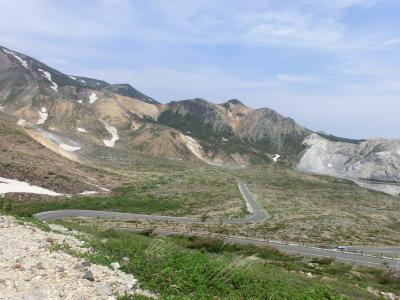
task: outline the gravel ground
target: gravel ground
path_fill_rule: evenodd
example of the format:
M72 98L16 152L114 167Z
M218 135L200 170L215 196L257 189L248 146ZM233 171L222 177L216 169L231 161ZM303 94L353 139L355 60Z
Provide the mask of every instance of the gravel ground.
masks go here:
M60 233L46 232L27 224L21 224L12 217L6 216L0 216L0 299L14 300L19 299L33 300L46 299L74 299L78 300L91 299L116 299L117 295L132 294L140 294L152 297L151 293L138 288L137 280L131 275L99 265L95 265L59 250L54 250L58 244L67 244L72 249L83 253L88 249L83 247L83 242L68 234L62 233L63 229L61 226L53 226Z

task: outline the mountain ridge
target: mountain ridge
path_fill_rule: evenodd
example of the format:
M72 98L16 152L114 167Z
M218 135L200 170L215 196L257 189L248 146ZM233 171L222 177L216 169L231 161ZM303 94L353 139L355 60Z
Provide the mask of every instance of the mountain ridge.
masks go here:
M250 108L237 99L232 99L218 105L202 98L187 99L162 104L127 84L110 84L104 81L80 76L66 75L30 57L0 46L0 108L3 113L15 118L15 122L28 130L33 138L55 151L78 160L102 160L94 154L108 149L108 155L113 156L117 152L128 160L139 156L162 157L169 159L199 161L214 165L237 167L244 167L254 164L273 163L277 162L290 165L304 171L362 180L380 181L392 184L400 182L400 142L396 140L361 140L341 138L312 131L296 123L292 118L286 117L269 108Z

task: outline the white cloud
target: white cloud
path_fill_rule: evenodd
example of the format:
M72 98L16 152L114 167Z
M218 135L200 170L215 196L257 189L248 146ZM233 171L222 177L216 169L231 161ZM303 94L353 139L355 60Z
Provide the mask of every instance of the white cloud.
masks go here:
M361 132L374 131L365 127L370 123L363 116L372 117L373 104L380 103L378 118L385 118L384 111L392 118L400 84L397 55L388 55L396 52L400 44L398 27L394 26L390 30L370 20L349 19L348 13L359 9L374 14L376 10L372 6L379 2L374 0L351 0L247 1L233 0L229 1L159 0L149 1L105 0L81 2L68 2L44 0L15 1L0 1L0 39L4 46L33 56L66 73L93 77L113 82L127 82L150 96L162 101L198 97L224 101L230 98L240 98L254 106L267 106L292 116L314 129L321 129L346 136L346 126L340 124L344 110L343 124L350 124L352 117L366 126L353 126ZM389 133L390 128L378 126L376 130ZM325 122L331 122L337 127L323 128ZM357 99L365 99L365 106ZM392 20L388 20L388 24L397 24ZM399 122L393 121L398 129ZM278 52L287 53L283 57ZM323 114L315 113L323 109Z

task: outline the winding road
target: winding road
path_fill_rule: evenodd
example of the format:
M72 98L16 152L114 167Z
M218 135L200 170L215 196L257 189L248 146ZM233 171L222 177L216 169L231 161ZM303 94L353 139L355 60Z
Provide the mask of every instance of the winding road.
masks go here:
M59 210L43 212L34 215L35 218L44 221L49 221L72 217L87 217L100 218L117 219L123 221L166 221L178 223L201 224L199 223L214 224L218 224L222 222L218 219L207 219L203 221L199 218L151 215L143 214L126 213L103 211L65 209L67 210ZM261 222L267 220L270 216L261 205L257 202L256 198L248 189L246 184L241 180L237 178L238 187L251 215L247 217L235 219L222 219L223 224L240 224Z
M347 252L333 251L333 250L314 247L308 247L295 244L287 244L269 240L265 240L249 237L233 236L215 235L216 238L223 238L225 243L240 244L246 244L258 246L273 246L279 250L290 254L321 258L334 258L338 261L351 264L355 264L373 267L381 267L386 265L392 268L400 268L400 260L388 257L373 256L379 251L382 255L384 248L372 249L353 247ZM221 220L217 219L210 219L202 220L198 218L188 217L161 216L153 215L88 210L71 210L61 210L42 212L33 216L41 221L51 221L65 218L78 217L87 217L111 219L117 219L121 221L166 221L178 223L193 223L220 224ZM271 217L268 212L257 202L256 198L249 190L246 184L241 180L237 178L238 187L251 215L247 217L235 219L222 219L223 224L241 224L261 222L266 220ZM161 235L192 235L201 236L205 233L193 232L189 233L175 232L158 229L154 233ZM132 228L118 228L122 230L139 231ZM397 252L400 248L392 248L389 252Z

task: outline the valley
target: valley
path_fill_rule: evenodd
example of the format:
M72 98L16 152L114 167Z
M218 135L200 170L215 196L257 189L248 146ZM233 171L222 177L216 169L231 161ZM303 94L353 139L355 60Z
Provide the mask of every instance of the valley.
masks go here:
M86 242L96 246L96 251L88 259L108 266L111 262L109 257L128 256L135 259L123 271L136 272L146 288L165 296L202 297L207 288L213 288L215 298L227 293L237 300L247 293L254 296L246 276L264 284L272 279L273 285L262 293L266 298L276 294L293 299L318 299L325 294L334 299L354 298L361 299L366 295L378 300L381 290L399 294L397 268L399 251L395 250L389 259L382 256L386 249L400 245L400 141L380 139L358 140L340 138L312 131L268 108L253 109L234 99L218 104L199 98L161 103L126 84L110 84L101 80L65 74L25 55L0 46L0 212L43 227L49 222L87 233ZM234 274L221 283L213 279L207 284L210 274L199 269L213 263L212 256L220 255L221 268L237 267L238 256L251 266L247 273ZM167 251L168 260L162 263L164 275L151 280L152 267L148 265L146 247L161 242L157 251ZM333 252L332 247L342 244L357 253ZM196 277L198 287L180 277L180 271L189 278ZM177 289L169 289L159 282L166 278ZM196 273L187 261L195 258ZM377 249L372 257L360 252ZM169 246L177 251L177 257L168 252ZM109 239L110 243L99 244L99 239Z

